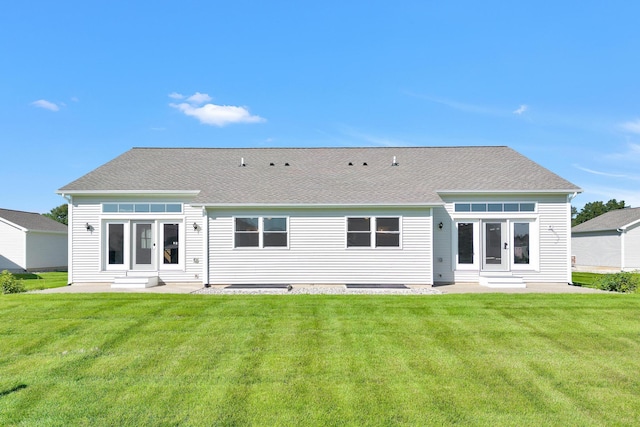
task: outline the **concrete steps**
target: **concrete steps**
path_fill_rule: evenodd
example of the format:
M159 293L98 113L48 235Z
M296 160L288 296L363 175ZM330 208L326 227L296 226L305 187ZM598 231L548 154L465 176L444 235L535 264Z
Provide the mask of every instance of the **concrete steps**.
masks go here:
M153 287L158 285L158 276L124 276L120 277L115 277L111 285L111 288L120 288L137 289L148 288Z
M479 284L486 287L493 288L526 288L526 284L522 277L513 276L512 274L507 272L508 273L500 273L482 274L479 278Z

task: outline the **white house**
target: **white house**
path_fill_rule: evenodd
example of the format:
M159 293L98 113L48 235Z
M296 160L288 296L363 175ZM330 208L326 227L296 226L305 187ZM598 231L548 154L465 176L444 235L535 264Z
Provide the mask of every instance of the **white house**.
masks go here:
M576 226L572 228L572 246L573 257L576 269L586 271L612 270L623 271L629 271L640 270L640 208L627 208L611 211Z
M68 245L67 226L37 213L0 209L0 271L7 270L13 272L59 270L66 270L68 261Z
M581 189L507 147L417 147L413 148L274 148L270 149L134 148L57 191L69 201L69 281L75 283L111 282L120 284L139 276L149 286L157 282L196 282L202 284L387 284L426 285L456 282L475 282L490 286L525 286L526 282L563 283L571 282L570 245L571 199Z

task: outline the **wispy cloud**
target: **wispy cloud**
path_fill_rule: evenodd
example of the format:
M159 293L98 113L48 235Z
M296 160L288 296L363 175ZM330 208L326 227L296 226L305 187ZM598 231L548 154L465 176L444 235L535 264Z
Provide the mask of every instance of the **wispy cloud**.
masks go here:
M600 171L584 167L577 164L572 165L577 169L594 175L612 178L619 178L627 180L635 180L640 181L640 175L626 174L608 172Z
M514 110L513 113L517 115L521 115L527 111L528 110L528 106L524 104L521 104L518 109Z
M266 119L259 116L250 114L247 108L240 106L218 105L211 103L206 103L212 99L208 94L198 92L186 98L182 95L174 92L168 95L173 99L185 99L185 102L179 103L169 103L170 106L182 112L186 115L197 118L201 123L221 127L234 123L257 123L266 122Z
M352 139L362 141L369 145L379 146L384 147L400 147L409 146L412 145L408 143L399 139L386 136L382 135L375 135L357 130L350 127L342 127L342 133Z
M52 102L42 99L30 103L34 106L36 107L45 109L56 112L59 111L60 107L56 104Z
M614 152L606 155L605 157L615 160L625 160L626 163L631 162L640 162L640 144L634 143L627 143L627 149L621 152Z
M634 133L640 134L640 119L635 119L637 120L626 122L621 124L621 128L629 132Z
M450 99L419 94L407 91L403 92L409 96L425 100L446 106L453 109L464 112L478 114L494 116L508 116L511 112L507 109L484 105L468 103Z
M168 96L173 99L180 100L185 98L184 95L181 94L176 92L173 92L168 95Z

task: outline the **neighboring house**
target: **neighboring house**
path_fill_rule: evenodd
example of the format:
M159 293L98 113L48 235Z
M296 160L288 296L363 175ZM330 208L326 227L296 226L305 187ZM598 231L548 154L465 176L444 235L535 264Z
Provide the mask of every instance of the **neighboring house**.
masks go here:
M280 148L266 149L134 148L57 191L69 201L70 283L110 282L119 283L141 276L147 287L156 282L196 282L204 285L223 284L401 284L412 285L459 282L474 282L492 286L523 286L527 282L571 282L570 245L571 198L581 189L507 147L419 147L411 148Z
M40 214L13 210L0 209L0 270L8 270L12 272L57 270L66 270L68 261L68 238L67 226Z
M610 270L627 271L640 270L640 208L626 208L611 211L576 226L572 228L572 245L573 261L577 270Z

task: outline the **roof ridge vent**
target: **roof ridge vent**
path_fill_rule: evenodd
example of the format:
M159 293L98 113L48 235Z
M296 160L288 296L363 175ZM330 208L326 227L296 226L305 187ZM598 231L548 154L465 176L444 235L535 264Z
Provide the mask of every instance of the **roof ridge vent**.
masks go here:
M393 160L391 166L399 166L399 164L396 159L396 156L393 156Z
M241 158L240 166L244 167L245 165L246 167L246 164L244 160L244 157Z

